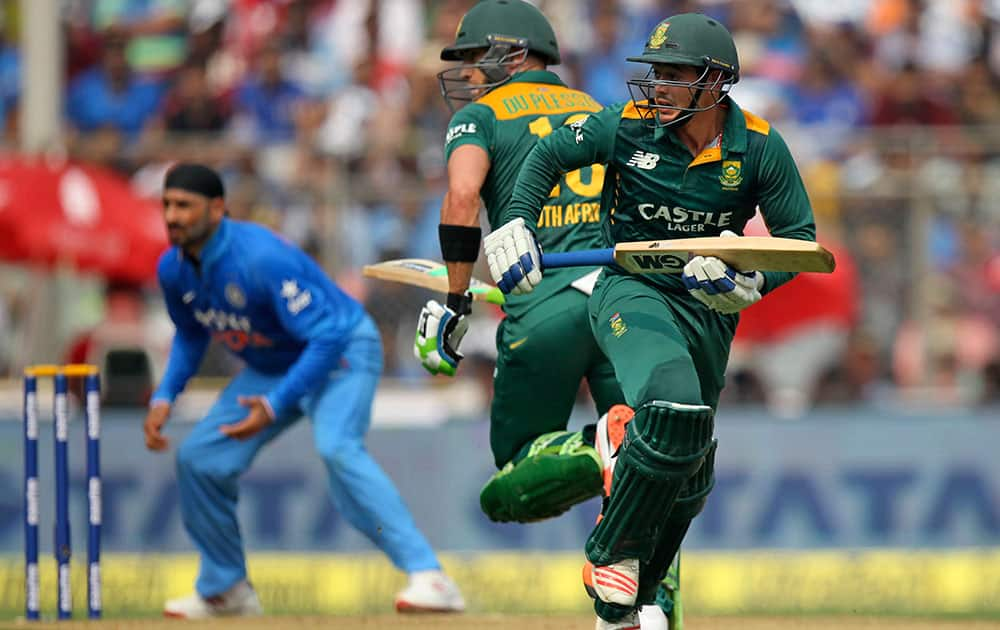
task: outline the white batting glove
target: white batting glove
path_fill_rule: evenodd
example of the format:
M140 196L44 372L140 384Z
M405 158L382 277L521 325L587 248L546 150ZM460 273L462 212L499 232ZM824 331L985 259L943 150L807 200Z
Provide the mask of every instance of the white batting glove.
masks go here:
M718 312L726 314L736 313L760 300L762 296L760 292L764 283L764 276L757 271L741 272L734 269L718 258L714 257L695 256L684 266L682 278L685 286L691 295L710 308ZM721 236L737 236L734 232L724 231Z
M413 349L415 356L426 370L432 374L443 374L454 377L459 363L464 357L458 348L468 329L469 323L467 316L471 310L466 302L465 308L460 308L458 312L440 304L434 300L429 300L420 313Z
M523 218L517 218L503 225L484 238L484 249L491 275L503 293L518 295L530 292L542 281L541 252L534 235L526 226Z

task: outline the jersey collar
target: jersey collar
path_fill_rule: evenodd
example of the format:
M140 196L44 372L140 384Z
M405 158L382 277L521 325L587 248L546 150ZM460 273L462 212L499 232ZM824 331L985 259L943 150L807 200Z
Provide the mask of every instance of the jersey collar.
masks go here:
M747 146L747 125L743 112L733 100L729 98L728 109L723 128L721 143L714 143L709 147L705 149L689 163L688 168L702 164L719 161L731 153L745 153ZM668 128L658 127L654 131L654 138L659 142L665 135L669 141L683 145Z
M223 218L215 232L209 239L202 250L200 265L203 271L206 272L224 256L228 247L230 228L230 219Z
M520 72L513 75L507 83L538 83L562 86L566 85L559 76L552 72L547 70L530 70L528 71Z

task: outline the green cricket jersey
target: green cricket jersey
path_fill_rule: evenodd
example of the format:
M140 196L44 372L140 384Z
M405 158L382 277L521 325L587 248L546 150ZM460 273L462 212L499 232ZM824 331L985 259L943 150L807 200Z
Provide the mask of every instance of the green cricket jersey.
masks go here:
M552 71L534 70L514 75L511 80L456 112L450 122L446 137L446 159L458 146L475 143L488 153L491 166L480 192L490 225L495 228L502 224L500 215L511 195L520 169L529 153L538 141L564 125L570 125L601 109L601 105L586 93L569 88ZM532 218L540 245L547 252L559 252L603 246L601 196L604 179L604 166L592 162L559 173L539 198L538 209ZM528 307L563 289L591 269L562 269L546 272L546 282L530 294L507 296L505 310L514 317L523 315Z
M530 224L535 222L549 190L560 174L585 164L606 163L607 169L601 204L607 211L604 247L620 242L715 236L728 229L739 234L758 206L772 235L803 240L815 240L815 228L809 199L786 143L767 121L741 109L730 99L721 139L695 157L669 128L649 129L632 102L612 106L593 114L571 129L559 130L538 143L527 159L502 222L522 217ZM646 275L642 279L670 292L686 293L679 275ZM794 273L764 272L766 293L791 279Z

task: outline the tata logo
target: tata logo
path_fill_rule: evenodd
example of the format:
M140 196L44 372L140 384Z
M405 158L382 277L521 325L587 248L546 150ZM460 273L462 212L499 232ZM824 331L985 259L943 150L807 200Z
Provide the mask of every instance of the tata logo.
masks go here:
M466 134L474 134L478 131L475 123L462 123L449 128L446 135L446 144L451 142L456 138Z

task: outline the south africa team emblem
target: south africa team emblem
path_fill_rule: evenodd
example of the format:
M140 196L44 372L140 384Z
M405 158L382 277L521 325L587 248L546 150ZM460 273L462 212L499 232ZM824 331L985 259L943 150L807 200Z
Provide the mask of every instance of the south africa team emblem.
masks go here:
M648 42L648 48L653 49L658 49L663 46L667 39L667 31L670 25L671 24L665 22L658 25L657 27L651 35Z
M616 338L619 338L627 332L628 332L628 328L620 314L616 312L610 319L609 321L612 333Z
M738 187L742 181L742 177L741 162L737 160L722 161L722 174L719 178L721 185L725 188L729 189Z

